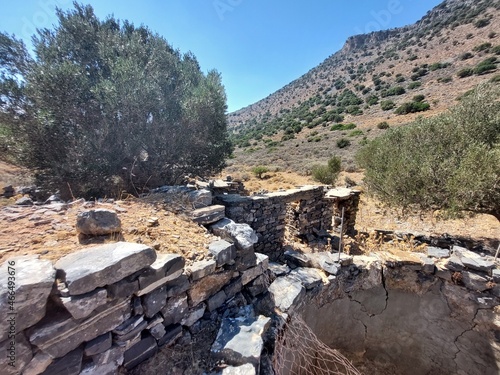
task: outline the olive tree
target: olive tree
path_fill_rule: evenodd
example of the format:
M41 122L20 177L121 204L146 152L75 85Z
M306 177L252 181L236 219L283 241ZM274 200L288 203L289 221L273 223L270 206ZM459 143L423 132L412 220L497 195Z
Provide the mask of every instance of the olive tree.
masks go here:
M500 220L500 107L498 87L482 85L477 87L471 94L462 99L461 103L447 112L432 118L420 119L409 125L390 129L381 136L372 141L358 152L357 159L360 166L365 169L365 181L368 187L384 201L402 207L416 206L422 209L442 209L456 213L463 211L491 214Z

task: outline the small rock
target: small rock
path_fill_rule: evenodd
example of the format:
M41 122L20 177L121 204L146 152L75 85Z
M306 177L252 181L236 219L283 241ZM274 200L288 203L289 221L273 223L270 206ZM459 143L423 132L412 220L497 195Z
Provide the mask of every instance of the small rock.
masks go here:
M77 232L82 234L95 236L106 235L119 232L121 231L121 223L115 211L104 209L96 209L83 212L79 214L78 213L76 226Z
M23 206L32 206L34 203L32 199L28 197L23 197L19 199L15 202L16 205Z
M150 227L154 227L159 226L159 219L156 217L152 217L147 220L147 226Z
M450 256L450 250L436 247L429 246L427 249L427 256L430 257L441 259L442 258L449 258Z

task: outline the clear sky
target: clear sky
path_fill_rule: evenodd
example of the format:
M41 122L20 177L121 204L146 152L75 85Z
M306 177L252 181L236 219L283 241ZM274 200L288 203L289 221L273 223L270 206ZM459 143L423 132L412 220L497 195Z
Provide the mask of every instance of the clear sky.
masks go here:
M231 112L251 104L267 96L305 73L341 48L348 36L357 34L407 25L415 22L442 0L435 0L247 0L80 0L81 4L91 4L100 20L111 14L120 20L128 20L138 26L143 24L164 37L174 47L183 52L192 51L196 56L204 72L214 68L221 72L228 99L228 111ZM72 7L72 0L0 0L0 30L24 39L28 46L36 28L50 28L56 23L55 6L65 10Z

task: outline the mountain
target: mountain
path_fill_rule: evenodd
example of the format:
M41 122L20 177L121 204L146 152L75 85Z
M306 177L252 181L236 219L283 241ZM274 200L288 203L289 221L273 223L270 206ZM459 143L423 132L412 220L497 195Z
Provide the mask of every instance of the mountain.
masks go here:
M307 173L312 164L324 161L332 154L342 156L344 168L354 169L353 155L357 148L371 138L383 132L385 128L409 123L419 115L429 116L442 112L456 103L460 96L480 83L488 81L499 82L498 68L500 49L499 21L500 0L447 0L430 11L419 21L410 26L349 37L342 49L305 74L264 99L228 115L229 126L236 146L234 164L254 165L261 164Z

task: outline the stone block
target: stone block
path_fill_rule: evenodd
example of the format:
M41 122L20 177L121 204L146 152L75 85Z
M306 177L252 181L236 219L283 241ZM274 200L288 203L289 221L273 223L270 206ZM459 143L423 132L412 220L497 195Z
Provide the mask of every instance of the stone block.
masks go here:
M166 305L167 295L166 286L158 288L147 294L141 297L142 299L142 303L146 317L151 318L157 313Z
M87 356L92 356L103 352L111 348L112 344L112 336L111 332L108 332L86 343L84 349L84 354Z
M123 366L128 370L133 368L157 353L158 349L156 340L152 336L147 336L127 350L124 354L124 359Z
M113 364L117 366L122 366L124 359L124 352L127 350L123 347L118 346L114 344L111 348L102 353L97 354L92 356L92 361L96 364L100 366L108 364Z
M91 291L97 288L115 283L136 272L152 264L156 259L156 252L148 246L140 244L121 242L117 242L90 248L83 249L65 256L56 262L55 267L58 272L58 276L65 281L71 295L83 294Z
M47 368L53 361L53 358L47 354L39 351L35 355L27 366L23 368L22 375L38 375L44 372ZM9 373L6 371L6 375ZM30 350L31 352L31 347Z
M427 248L427 256L430 257L441 259L444 258L449 258L450 256L450 251L451 250L442 248L430 246L428 247Z
M62 303L75 320L82 319L88 316L98 307L106 304L107 300L107 293L106 289L99 288L91 292L82 295L65 297L61 297L60 299Z
M164 346L169 346L175 342L178 338L182 336L182 326L179 324L174 324L176 325L171 325L166 327L166 332L164 336L159 340L158 341L158 346L160 347L166 345Z
M243 287L241 279L241 277L239 277L233 281L225 287L224 286L224 291L227 295L227 299L233 298L237 293L241 292L241 291Z
M189 279L187 275L184 274L169 282L168 281L166 285L167 291L167 297L170 298L174 296L177 296L185 292L190 289L191 285L189 281Z
M195 190L188 193L188 199L195 209L201 208L203 207L210 206L212 203L212 199L213 199L211 191L206 189L201 189L199 190Z
M158 323L149 329L150 334L157 340L160 340L166 333L165 327L162 323Z
M187 268L190 275L191 281L196 281L215 272L216 266L216 260L202 260L193 263L192 265Z
M235 243L237 248L243 250L253 250L253 245L258 242L258 238L254 230L247 224L237 224L230 219L225 218L210 226L213 233L223 239L228 240Z
M79 375L82 368L83 350L82 348L77 348L64 356L64 357L56 359L52 364L48 366L46 370L41 375Z
M164 319L163 324L167 326L170 325L175 324L180 322L188 310L189 309L188 302L188 298L186 294L180 294L182 295L172 297L167 301L166 305L162 308L161 313Z
M21 373L32 360L33 355L31 347L29 343L22 332L12 337L9 337L4 341L0 343L1 356L0 357L0 373L7 375L16 375Z
M269 265L269 269L274 276L276 277L283 276L289 273L290 272L290 268L285 264L282 264L274 262L270 262Z
M278 307L282 312L286 312L290 309L297 305L305 293L305 290L300 281L290 277L288 275L286 276L278 278L273 281L269 287L269 291L274 301L276 307Z
M310 268L298 267L289 273L288 277L292 278L300 282L307 290L312 289L322 283L322 278L318 270L314 268Z
M157 258L151 266L145 269L143 273L138 278L140 291L136 292L138 296L148 293L172 280L176 279L182 274L185 263L185 261L183 257L177 254L157 254Z
M435 265L434 260L428 257L423 257L422 260L422 271L425 273L429 274L433 274L435 271Z
M211 312L223 305L227 298L226 293L222 290L207 300L207 310Z
M453 246L453 252L454 256L458 257L464 266L471 269L478 271L484 272L488 272L494 268L495 268L495 263L493 258L482 257L482 256L466 249L462 247L457 246Z
M309 267L310 265L310 261L307 255L297 251L291 249L287 249L284 253L284 255L288 265L293 268L300 267Z
M217 267L220 267L226 264L232 264L236 256L236 250L235 246L231 243L224 240L219 240L213 242L209 244L209 251L214 257L216 261Z
M205 277L204 278L194 282L188 292L189 300L191 306L195 306L213 295L222 289L224 285L228 283L232 276L232 271L224 271L218 273L212 274Z
M121 230L121 223L115 211L104 209L95 209L87 211L79 213L77 217L76 228L77 232L82 234L95 236L104 235L120 232Z
M181 320L181 325L190 327L200 319L202 318L204 313L206 309L205 303L201 303L196 306L190 309L190 310L187 316Z
M10 332L19 332L33 325L42 319L45 314L47 300L53 286L56 273L50 261L46 260L41 260L36 256L24 256L11 258L3 263L0 267L0 313L3 318L0 323L0 342L6 340ZM16 312L15 321L15 326L11 322L10 313Z
M254 297L266 291L269 283L268 277L265 275L261 275L254 280L250 283L248 284L246 288L249 293Z
M115 328L130 317L131 312L130 301L126 300L124 301L116 302L97 308L90 316L83 320L79 321L75 321L69 313L61 313L54 315L48 316L36 325L30 328L26 331L32 345L36 345L38 349L45 352L54 358L58 358L63 356L76 348L83 343L91 340Z
M500 283L500 269L496 268L492 270L492 274L493 280L495 283Z
M117 299L129 297L133 294L139 291L139 284L138 280L131 281L124 279L110 285L106 286L108 293L109 298L113 299Z
M223 369L221 373L221 375L256 375L256 370L253 364L244 364L244 365L238 366L229 366Z
M225 207L221 205L214 205L206 207L197 209L191 212L190 216L193 221L199 224L208 225L217 222L225 217Z
M462 276L462 281L465 286L469 289L475 291L482 292L490 288L487 285L488 280L484 277L472 272L467 271L463 271L461 272Z

